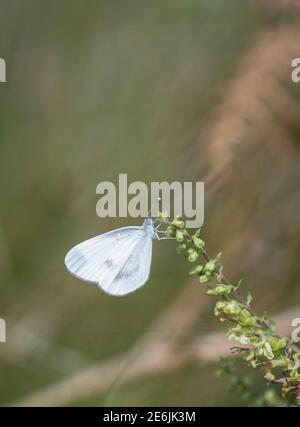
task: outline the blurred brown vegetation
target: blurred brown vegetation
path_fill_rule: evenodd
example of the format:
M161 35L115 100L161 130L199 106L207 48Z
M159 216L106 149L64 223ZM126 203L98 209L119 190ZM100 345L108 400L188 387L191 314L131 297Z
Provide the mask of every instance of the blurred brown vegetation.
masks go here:
M212 314L213 300L205 296L203 289L187 276L188 265L176 257L173 242L159 242L154 245L152 272L149 282L142 290L125 298L112 298L68 275L63 262L66 251L74 244L89 237L136 221L120 219L98 219L95 213L96 185L103 180L117 181L118 173L127 172L130 181L185 180L206 181L205 236L211 254L223 251L227 273L234 281L244 277L244 291L252 290L256 311L266 310L271 314L285 313L285 332L289 333L288 316L294 317L300 305L299 251L300 247L299 186L300 85L291 82L291 59L300 56L300 6L297 0L252 1L224 0L218 2L189 0L144 1L56 0L51 2L3 0L0 21L0 56L7 60L7 83L0 86L0 180L1 192L0 221L1 315L7 322L7 344L0 344L0 403L95 405L240 405L237 400L226 393L225 380L215 378L216 360L224 343L222 328ZM207 343L214 350L210 358L201 353ZM265 388L257 376L257 390Z

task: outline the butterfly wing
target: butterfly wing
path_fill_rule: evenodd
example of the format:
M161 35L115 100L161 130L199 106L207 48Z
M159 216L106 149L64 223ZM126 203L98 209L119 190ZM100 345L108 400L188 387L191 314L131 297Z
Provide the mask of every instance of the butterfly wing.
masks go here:
M117 295L119 296L128 294L143 286L148 279L150 270L152 255L152 238L149 236L144 236L132 245L128 252L128 257L124 261L117 274L118 275L114 275L113 280L100 280L99 286L108 293L112 295Z
M151 263L152 239L145 232L144 227L124 227L90 239L79 244L70 250L66 256L65 261L66 266L70 273L79 278L89 282L96 283L105 291L113 295L124 295L136 289L144 284L148 277ZM137 259L144 253L149 257L147 274L142 270L142 266L137 270ZM130 276L130 270L133 277L131 283Z

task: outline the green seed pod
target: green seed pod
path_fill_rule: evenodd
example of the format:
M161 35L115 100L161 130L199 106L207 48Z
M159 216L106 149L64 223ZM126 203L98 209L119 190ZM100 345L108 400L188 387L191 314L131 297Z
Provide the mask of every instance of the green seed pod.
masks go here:
M181 243L182 241L183 243L184 237L184 236L182 232L183 231L177 230L176 231L176 238L177 242Z
M200 237L201 229L200 229L196 230L196 231L194 235L195 238L199 238Z
M200 275L199 280L200 283L203 284L207 283L209 280L206 275Z
M270 360L274 358L274 355L272 351L271 344L270 346L269 342L263 342L260 346L258 352L258 353L260 356L264 356L268 359Z
M284 338L279 338L274 336L270 336L269 338L269 342L273 351L275 351L275 352L282 349L286 347L287 343L287 339L283 337Z
M184 228L185 224L183 221L179 220L179 218L175 218L172 222L172 226L173 225L177 228Z
M238 315L241 311L241 309L237 304L233 303L228 303L224 309L224 312L229 315L234 316Z
M202 250L204 248L205 244L203 240L197 237L193 236L192 239L194 244L196 248Z
M209 272L210 271L205 271L205 272L205 274L209 281L210 280L213 278L213 273ZM205 270L205 267L204 269Z
M172 226L168 226L165 232L166 236L169 237L175 237L176 235L176 229Z
M250 312L246 309L243 308L240 313L240 317L239 317L241 321L247 321L251 316Z
M212 260L208 262L205 265L205 271L209 272L213 272L216 268L215 262Z
M216 304L216 307L220 310L224 310L224 309L226 306L227 305L226 302L222 301L218 301Z
M164 213L160 212L158 218L159 218L161 222L167 222L169 219L168 215L166 214L168 213Z
M187 244L184 242L181 243L177 246L176 251L177 254L181 254L184 253L184 255L187 251Z
M203 266L199 264L200 265L195 266L190 270L189 274L192 275L198 275L202 272L203 268Z
M192 251L188 256L188 261L192 263L196 261L198 257L198 253L196 251Z
M232 286L223 284L219 284L221 285L217 285L215 288L216 295L228 295L232 290Z
M257 324L257 320L256 316L250 316L243 320L240 314L239 319L239 321L241 325L246 326L255 326Z
M274 375L271 371L272 370L268 369L265 374L264 377L267 381L271 382L275 380L275 376Z
M221 316L219 315L223 316L225 307L226 307L226 303L223 301L218 301L215 306L214 312L215 316Z
M281 393L282 397L287 398L289 393L289 388L290 388L288 384L283 384L281 389Z

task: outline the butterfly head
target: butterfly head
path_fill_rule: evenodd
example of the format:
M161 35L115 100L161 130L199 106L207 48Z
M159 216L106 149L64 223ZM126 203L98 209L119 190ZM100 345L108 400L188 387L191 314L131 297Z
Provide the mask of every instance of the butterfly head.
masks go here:
M144 221L143 225L146 232L146 233L150 235L152 239L156 239L157 238L157 234L155 229L154 222L152 218L146 218Z

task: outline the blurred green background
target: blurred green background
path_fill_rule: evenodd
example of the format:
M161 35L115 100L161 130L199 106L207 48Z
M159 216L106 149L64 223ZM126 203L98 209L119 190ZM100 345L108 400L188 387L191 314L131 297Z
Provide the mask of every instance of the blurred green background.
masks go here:
M299 191L300 167L300 85L291 81L291 60L300 55L299 6L297 1L187 0L146 1L56 0L49 2L37 0L0 0L0 56L7 62L7 83L0 83L0 258L1 280L0 315L7 323L7 343L0 345L0 401L2 405L21 402L33 393L64 381L92 366L118 359L143 342L144 334L159 329L159 319L188 288L191 295L180 308L178 317L188 314L195 297L201 302L179 345L184 349L213 332L226 329L212 315L213 302L196 283L188 279L186 261L176 256L174 242L154 242L153 260L150 280L144 288L126 298L113 298L71 277L64 268L64 256L69 248L81 241L114 228L137 223L130 219L101 219L96 216L96 185L103 180L117 182L118 173L128 173L128 181L205 181L205 236L211 255L223 250L228 275L234 280L244 279L244 291L252 290L256 310L277 313L300 306L300 196ZM123 370L101 389L102 375L97 379L99 387L63 400L62 405L205 405L241 405L239 397L226 393L226 379L215 378L216 360L194 360L168 370L151 371L126 379L126 371L137 362L132 356ZM255 384L256 390L264 390L264 384L258 375ZM149 359L157 357L156 348L149 346ZM170 335L178 333L171 323L167 328Z

